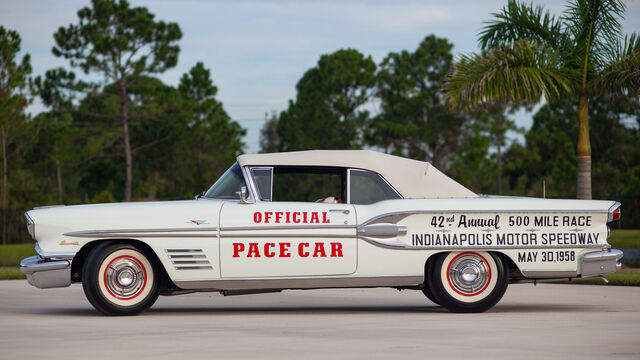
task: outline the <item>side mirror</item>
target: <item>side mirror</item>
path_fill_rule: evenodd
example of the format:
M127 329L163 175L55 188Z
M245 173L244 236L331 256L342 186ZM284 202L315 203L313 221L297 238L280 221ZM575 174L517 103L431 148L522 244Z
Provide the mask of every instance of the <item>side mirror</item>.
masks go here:
M248 204L253 203L247 198L249 197L248 193L247 188L246 186L242 186L239 192L235 192L240 196L240 203L244 204Z

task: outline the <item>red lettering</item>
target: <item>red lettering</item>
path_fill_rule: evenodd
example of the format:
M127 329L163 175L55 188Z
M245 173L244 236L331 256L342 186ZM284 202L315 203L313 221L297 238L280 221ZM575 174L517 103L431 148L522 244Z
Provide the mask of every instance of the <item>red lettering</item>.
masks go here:
M290 223L290 212L285 212L286 217L286 221L284 222L289 223Z
M238 258L239 257L239 253L244 251L245 247L243 243L233 243L233 248L234 248L233 252L233 256L234 258Z
M265 243L264 248L264 255L269 258L271 258L275 256L275 252L269 250L269 248L271 248L275 247L275 244L273 243Z
M254 212L254 217L253 215L254 221L254 223L260 223L262 220L262 214L259 212Z
M272 218L273 213L271 212L265 212L264 216L265 218L264 222L267 223L269 223L271 216Z
M289 251L290 243L280 243L280 252L279 257L291 257L291 255Z
M309 243L300 243L298 246L298 253L300 257L307 257L309 256L309 252L303 249L309 246Z
M295 212L292 214L293 222L294 223L300 223L300 218L299 220L300 212Z
M249 248L248 252L247 257L260 257L260 256L257 243L249 243Z
M326 223L330 223L330 221L327 217L327 212L323 212L322 215L323 213L323 221L321 222Z
M324 247L324 243L318 242L316 243L315 244L315 248L314 252L313 257L326 257L326 253Z
M280 223L281 220L283 216L283 212L276 212L275 215L275 221L276 223Z
M303 213L303 223L308 223L307 218L307 212L303 212L302 215Z
M331 244L331 257L343 257L342 244L343 243L333 242Z
M314 223L319 223L319 219L318 214L317 212L312 212L311 217L311 221L309 222Z

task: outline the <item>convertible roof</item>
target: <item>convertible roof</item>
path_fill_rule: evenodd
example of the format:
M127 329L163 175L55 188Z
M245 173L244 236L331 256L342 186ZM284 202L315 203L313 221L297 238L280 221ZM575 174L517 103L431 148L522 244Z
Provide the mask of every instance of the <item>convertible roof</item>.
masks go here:
M383 176L405 198L442 198L477 197L477 195L444 174L429 163L386 154L368 150L311 150L304 151L258 154L247 154L238 156L238 161L241 166L321 166L355 168L368 170L376 172Z

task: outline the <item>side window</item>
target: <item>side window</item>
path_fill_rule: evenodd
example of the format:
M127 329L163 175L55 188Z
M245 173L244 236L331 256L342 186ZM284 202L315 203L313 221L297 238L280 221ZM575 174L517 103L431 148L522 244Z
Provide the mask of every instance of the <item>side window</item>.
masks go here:
M318 167L276 167L273 171L273 184L272 201L322 202L340 203L345 201L346 197L346 169L340 168Z
M402 198L379 174L367 171L351 169L349 170L350 178L350 204L361 204L363 205L370 204L384 200L395 199Z
M272 201L272 168L252 168L251 171L253 177L255 181L255 184L258 190L258 195L261 200L266 201Z

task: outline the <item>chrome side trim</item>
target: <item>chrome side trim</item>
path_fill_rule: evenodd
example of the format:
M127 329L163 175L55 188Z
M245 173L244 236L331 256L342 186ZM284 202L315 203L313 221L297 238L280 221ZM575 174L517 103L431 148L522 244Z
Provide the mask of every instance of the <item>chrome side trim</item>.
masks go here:
M176 266L175 269L178 270L213 270L213 267L211 266Z
M170 253L201 253L204 251L201 249L165 249L165 252Z
M463 214L471 213L475 214L482 213L489 213L493 214L498 213L533 213L531 212L540 213L556 213L560 214L569 213L607 213L607 211L602 209L594 210L567 210L563 211L553 210L546 210L542 209L533 211L529 209L520 209L518 210L466 210L462 211L458 210L422 210L414 211L410 210L390 212L375 216L363 222L361 226L367 225L374 222L379 219L391 216L401 216L401 219L410 215L429 214L450 214L465 213Z
M392 237L400 235L404 235L408 232L406 226L399 226L395 224L387 223L378 223L369 225L359 226L356 233L369 237Z
M220 230L223 231L246 231L257 230L261 231L268 230L301 230L324 229L347 229L356 228L356 225L276 225L274 226L260 226L226 227L221 227ZM340 211L345 211L341 209Z
M217 237L218 227L204 227L202 228L167 228L163 229L159 228L155 229L125 229L103 230L87 230L64 233L63 235L73 237L93 238L97 237L108 238L135 237L152 237L171 238L212 237ZM201 232L209 232L206 234L201 234Z
M351 276L329 277L259 278L218 279L214 280L174 280L174 282L179 288L187 290L227 290L250 289L314 289L329 288L352 287L382 287L413 286L422 284L424 281L424 274L416 275L392 276Z
M223 234L221 235L221 239L236 238L354 238L356 234L268 234L262 233L254 234Z
M68 260L73 259L73 258L76 254L76 252L46 252L42 250L38 243L37 242L34 248L35 250L42 258L56 260Z
M542 271L521 271L523 276L527 278L537 279L560 278L573 278L577 277L577 271L563 271L546 270Z
M424 283L424 274L418 274L416 275L394 276L360 276L338 277L308 277L280 278L278 277L225 279L207 280L174 280L174 282L179 288L187 290L227 290L250 289L303 289L326 288L357 287L384 287L415 286Z

